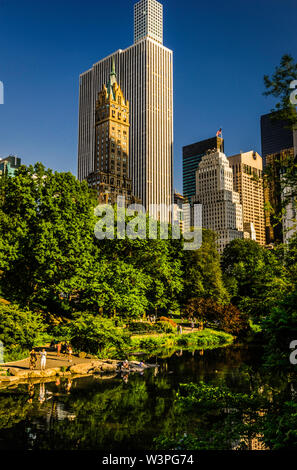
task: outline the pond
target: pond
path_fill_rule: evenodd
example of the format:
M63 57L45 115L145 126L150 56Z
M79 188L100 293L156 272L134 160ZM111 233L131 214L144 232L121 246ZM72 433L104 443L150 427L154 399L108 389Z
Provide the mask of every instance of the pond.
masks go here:
M79 449L86 450L150 450L156 448L154 439L175 429L188 432L194 416L178 416L174 403L179 384L191 382L226 387L233 392L250 394L255 390L267 387L267 377L262 374L260 369L261 351L257 348L232 345L228 347L202 351L176 351L170 357L150 358L149 362L157 362L159 367L145 370L143 374L137 373L126 376L118 375L112 378L103 380L96 376L81 377L76 379L60 378L50 382L25 384L0 391L0 449L39 450L48 450L52 449L65 450ZM249 448L260 448L256 440L249 444ZM278 384L273 377L271 387L279 388ZM287 383L282 385L287 391Z

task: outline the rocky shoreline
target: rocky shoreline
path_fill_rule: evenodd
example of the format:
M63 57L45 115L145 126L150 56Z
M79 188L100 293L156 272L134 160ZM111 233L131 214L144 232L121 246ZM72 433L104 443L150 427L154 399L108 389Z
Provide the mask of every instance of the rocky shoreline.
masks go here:
M137 361L129 361L129 368L122 371L119 360L108 360L93 360L89 362L60 367L50 368L43 370L32 370L6 366L1 366L0 377L0 388L4 388L13 384L19 384L31 379L46 379L53 378L58 376L63 377L74 377L93 375L98 375L101 379L113 378L121 371L125 373L136 372L142 372L148 368L158 367L158 364L143 364L141 367Z

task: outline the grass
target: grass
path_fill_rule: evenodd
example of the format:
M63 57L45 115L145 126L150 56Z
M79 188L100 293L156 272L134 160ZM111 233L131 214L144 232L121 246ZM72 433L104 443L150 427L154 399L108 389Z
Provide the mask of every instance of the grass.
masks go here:
M176 347L182 347L185 349L204 349L224 346L233 342L233 336L224 332L210 329L204 329L204 330L183 334L176 334L144 335L140 337L132 337L131 352L152 353L158 353L165 349L172 349Z

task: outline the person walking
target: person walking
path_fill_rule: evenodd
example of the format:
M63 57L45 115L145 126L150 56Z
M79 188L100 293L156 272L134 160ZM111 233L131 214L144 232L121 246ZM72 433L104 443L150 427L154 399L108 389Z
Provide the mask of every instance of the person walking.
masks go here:
M59 341L57 345L57 356L60 357L61 353L61 347L62 345L60 341Z
M40 354L41 356L41 370L45 370L46 364L46 357L47 353L46 353L45 349L43 349Z
M29 367L31 371L32 370L35 369L37 360L37 356L36 352L34 348L33 347L30 353Z
M73 351L71 346L69 343L67 346L68 360L68 362L72 362L72 355Z

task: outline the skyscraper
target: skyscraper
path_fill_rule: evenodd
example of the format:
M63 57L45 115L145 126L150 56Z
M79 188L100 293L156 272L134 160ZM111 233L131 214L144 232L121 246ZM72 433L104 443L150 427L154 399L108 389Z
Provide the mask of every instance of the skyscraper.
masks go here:
M224 142L222 138L218 137L215 137L208 139L191 144L183 147L183 196L187 198L190 203L192 198L196 193L196 171L201 160L208 150L216 150L224 152Z
M125 50L119 50L98 62L80 76L79 103L78 177L78 179L86 179L90 173L94 171L96 155L95 146L95 100L104 83L107 83L112 63L112 57L114 57L117 79L125 97L130 102L129 176L132 180L132 191L142 202L147 209L153 204L171 205L172 201L172 170L173 148L173 102L172 51L162 45L162 6L155 0L142 0L135 5L134 12L134 35L135 43ZM166 220L168 216L164 207L160 214L160 220ZM158 219L158 213L152 207L150 213Z
M118 196L125 197L125 201L128 205L135 202L131 192L132 184L129 178L127 169L129 154L129 103L125 98L120 87L117 82L114 61L113 62L108 85L104 84L96 102L95 125L95 151L96 157L94 163L94 172L90 173L87 178L89 186L97 191L99 202L112 204L116 202Z
M267 155L281 152L283 150L293 147L293 131L288 128L288 123L284 122L286 121L272 119L273 113L269 113L261 116L261 141L263 164L264 169L266 165L266 159Z
M239 194L233 190L233 174L227 158L223 152L215 151L204 155L196 171L196 194L193 198L193 202L202 204L202 227L214 230L219 235L218 244L218 248L221 253L226 245L232 240L238 238L243 238L242 208Z
M155 0L141 0L134 5L134 43L143 38L149 37L163 45L163 5Z
M256 233L256 240L261 246L266 244L265 230L264 207L263 167L262 159L258 152L250 151L248 152L242 153L229 157L228 160L233 171L233 182L234 190L240 194L240 201L242 205L244 230L252 233L254 229Z

